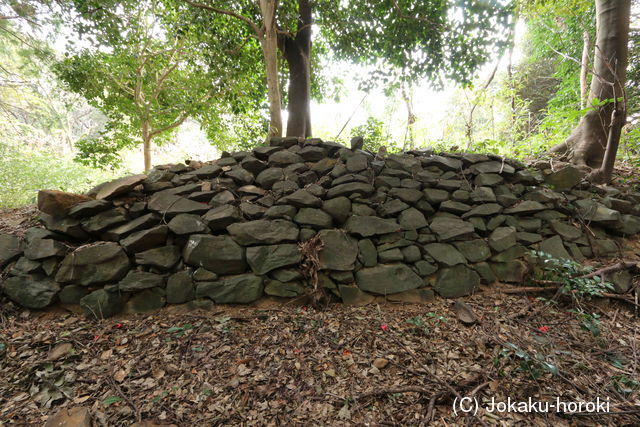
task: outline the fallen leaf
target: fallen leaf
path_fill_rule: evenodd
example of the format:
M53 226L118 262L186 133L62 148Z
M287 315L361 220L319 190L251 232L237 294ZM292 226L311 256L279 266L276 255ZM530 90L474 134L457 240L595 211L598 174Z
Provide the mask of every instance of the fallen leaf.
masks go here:
M468 305L461 301L457 301L453 304L452 308L458 318L462 323L470 325L478 322L478 317Z
M59 359L65 356L73 350L73 345L70 343L60 343L53 347L49 352L47 356L47 361L54 361Z

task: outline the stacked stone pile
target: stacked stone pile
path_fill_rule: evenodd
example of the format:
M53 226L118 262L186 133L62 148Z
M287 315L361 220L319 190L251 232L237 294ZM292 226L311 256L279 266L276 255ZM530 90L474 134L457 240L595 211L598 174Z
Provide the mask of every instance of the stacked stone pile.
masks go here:
M380 295L394 301L427 302L436 293L446 298L471 294L481 283L504 282L522 283L531 268L530 250L544 251L555 257L580 261L587 258L619 254L616 237L640 233L640 194L606 187L589 187L576 169L530 171L518 162L487 154L435 154L430 151L414 151L382 157L357 148L362 142L355 138L352 149L320 139L272 138L270 145L235 153L226 153L218 160L204 164L196 163L157 166L146 175L130 176L103 184L83 196L47 190L38 193L43 227L30 228L23 237L0 235L0 268L4 268L2 291L8 298L25 307L42 308L54 303L80 304L90 316L106 317L123 310L130 312L154 310L165 305L210 300L216 303L249 303L263 296L294 297L303 295L310 286L300 266L304 259L299 244L314 238L320 242L318 283L348 303L365 303Z

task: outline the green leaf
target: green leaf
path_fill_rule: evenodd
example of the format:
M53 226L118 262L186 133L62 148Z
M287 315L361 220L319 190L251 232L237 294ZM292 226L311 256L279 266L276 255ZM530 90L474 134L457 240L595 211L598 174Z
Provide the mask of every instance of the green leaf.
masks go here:
M121 398L117 396L111 396L102 400L102 404L107 407L115 403L122 401L122 398Z

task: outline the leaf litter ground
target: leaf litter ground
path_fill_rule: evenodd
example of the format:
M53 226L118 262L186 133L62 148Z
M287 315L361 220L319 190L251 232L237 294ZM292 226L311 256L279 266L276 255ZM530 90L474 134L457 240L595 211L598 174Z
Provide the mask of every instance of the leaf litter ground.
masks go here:
M215 306L212 310L184 313L166 309L152 315L130 315L95 322L63 311L29 312L4 303L2 310L0 362L0 418L5 424L40 425L62 407L86 406L97 425L125 425L146 420L147 425L293 425L636 425L640 424L638 314L617 302L582 307L600 314L597 334L585 327L568 306L548 305L534 297L498 294L488 289L464 300L479 320L470 326L459 321L449 301L438 300L427 306L382 304L357 308L334 304L323 310L283 305L267 300L254 307ZM593 401L609 399L611 414L556 414L488 413L481 409L476 417L453 414L452 404L456 396L472 396L480 402L534 400Z

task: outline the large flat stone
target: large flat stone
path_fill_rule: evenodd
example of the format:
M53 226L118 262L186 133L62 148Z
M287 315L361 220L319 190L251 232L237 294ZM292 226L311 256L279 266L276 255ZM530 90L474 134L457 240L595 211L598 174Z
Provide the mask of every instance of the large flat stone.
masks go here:
M10 277L2 283L2 290L6 296L13 301L24 307L35 309L43 308L55 302L57 298L57 294L60 290L60 286L50 278L39 275L25 275Z
M393 219L384 219L374 216L351 216L347 221L344 228L350 233L365 237L390 233L400 231L401 227Z
M263 294L263 278L252 274L241 274L243 275L230 276L224 277L214 282L201 282L196 285L196 298L207 297L220 304L235 303L250 303L260 298Z
M457 266L440 270L438 274L438 278L434 286L434 290L441 296L445 298L454 298L469 295L480 285L480 276L472 269L465 265L457 265Z
M22 253L22 245L21 240L18 236L6 234L0 234L0 269L15 259L19 257Z
M190 265L197 267L202 267L217 274L232 274L243 273L247 267L245 256L245 250L230 237L225 235L221 236L201 235L191 235L183 250L183 257L185 262Z
M303 260L296 244L281 244L279 245L272 245L252 247L246 248L246 255L247 261L252 270L255 274L262 275L279 268L299 264Z
M475 230L474 226L470 223L457 218L437 217L431 223L429 227L436 235L439 241L444 242L463 238L473 233Z
M319 263L320 269L325 269L343 271L353 270L358 253L358 245L357 241L344 232L339 230L321 230L318 235L324 246L319 253Z
M141 174L139 175L134 175L116 179L101 186L96 195L96 199L110 199L122 194L130 192L133 188L142 183L146 179L146 175Z
M242 245L274 244L284 242L292 242L297 241L299 232L298 227L293 222L281 219L273 220L258 220L241 223L235 223L228 226L227 230L236 242Z
M92 246L81 247L64 258L56 275L55 281L63 283L67 283L71 282L83 285L93 285L117 281L124 277L130 268L130 262L128 257L122 248L117 243L100 243Z
M356 272L356 281L360 290L383 295L392 294L418 288L423 284L422 280L411 268L404 264L382 264L369 268L364 268Z
M171 218L176 215L185 213L192 214L204 214L209 210L209 206L207 204L194 201L177 195L160 192L155 194L148 200L148 209L159 213L164 216Z

